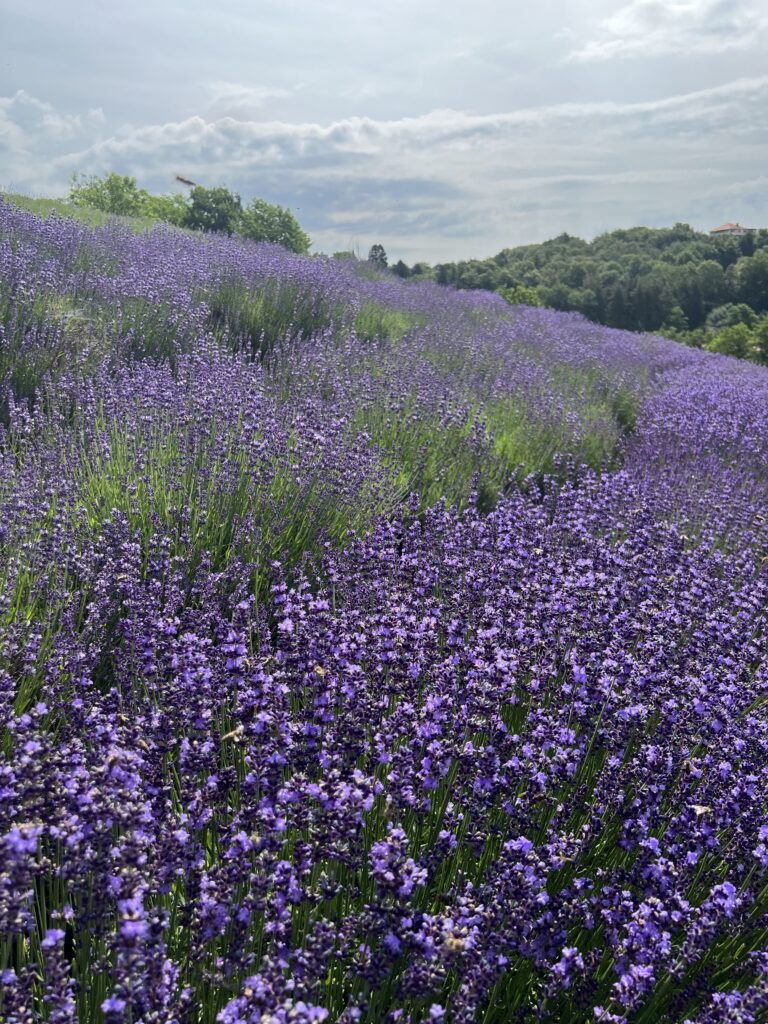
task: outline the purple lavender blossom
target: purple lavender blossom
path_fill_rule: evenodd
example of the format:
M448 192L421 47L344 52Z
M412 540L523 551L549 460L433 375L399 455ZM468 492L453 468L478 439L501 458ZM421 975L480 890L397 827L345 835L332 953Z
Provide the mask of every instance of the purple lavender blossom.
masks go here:
M498 297L356 276L350 266L229 240L41 221L0 202L0 701L4 725L0 780L0 1018L15 1021L252 1023L486 1021L715 1022L765 1019L768 840L768 371L659 340L597 327L576 316L506 306ZM631 433L616 408L636 410Z

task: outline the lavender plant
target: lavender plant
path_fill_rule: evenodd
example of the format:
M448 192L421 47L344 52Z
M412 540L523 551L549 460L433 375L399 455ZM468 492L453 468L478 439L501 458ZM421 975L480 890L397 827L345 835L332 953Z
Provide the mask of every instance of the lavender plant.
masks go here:
M0 784L0 1018L5 1022L276 1024L280 1022L703 1023L768 1020L768 372L657 339L599 328L574 315L507 307L498 297L452 292L238 241L44 221L0 203L0 505L0 698L3 724Z

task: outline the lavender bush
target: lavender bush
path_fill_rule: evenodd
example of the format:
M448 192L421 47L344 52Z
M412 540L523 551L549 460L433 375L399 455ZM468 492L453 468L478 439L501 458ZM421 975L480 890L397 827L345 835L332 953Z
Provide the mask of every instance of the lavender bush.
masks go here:
M4 718L0 792L0 1018L5 1022L280 1024L284 1022L570 1022L574 1024L759 1022L768 1014L768 371L657 339L598 328L577 316L509 307L494 295L461 294L232 240L45 221L0 204L0 697Z

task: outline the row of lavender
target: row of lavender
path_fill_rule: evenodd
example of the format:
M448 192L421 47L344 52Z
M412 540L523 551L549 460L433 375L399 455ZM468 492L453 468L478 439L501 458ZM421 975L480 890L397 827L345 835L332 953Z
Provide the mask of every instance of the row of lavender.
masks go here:
M664 342L598 329L577 318L358 275L348 266L166 231L143 236L34 219L0 205L0 360L3 388L0 693L6 726L0 782L0 1016L4 1020L191 1022L374 1021L754 1021L768 1014L767 605L768 374Z

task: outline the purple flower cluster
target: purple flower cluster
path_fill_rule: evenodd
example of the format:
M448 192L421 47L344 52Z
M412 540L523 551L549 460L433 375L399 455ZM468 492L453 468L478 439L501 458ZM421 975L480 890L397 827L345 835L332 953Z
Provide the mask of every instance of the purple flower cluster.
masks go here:
M348 266L229 241L162 231L143 236L31 218L0 204L0 363L4 424L0 447L0 701L4 722L0 791L0 1020L220 1024L555 1022L709 1024L768 1019L768 371L542 310L511 310L493 297L356 277ZM314 303L315 330L298 329L304 305L262 360L244 343L246 286L252 307L270 293ZM360 326L371 311L408 328L365 339ZM239 305L212 317L225 285Z

